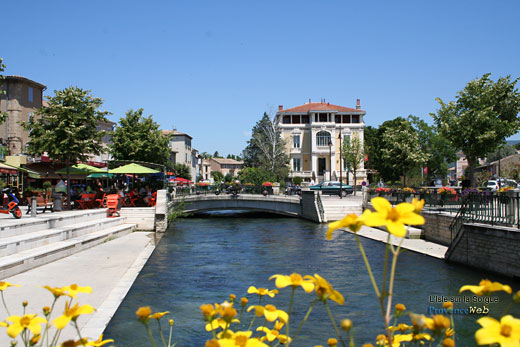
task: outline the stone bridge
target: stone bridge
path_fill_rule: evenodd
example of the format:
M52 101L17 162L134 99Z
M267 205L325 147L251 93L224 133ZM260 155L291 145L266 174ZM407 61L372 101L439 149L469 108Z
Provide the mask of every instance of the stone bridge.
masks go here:
M222 195L209 194L205 195L193 195L182 198L177 198L177 202L184 200L185 204L185 212L199 212L217 210L251 210L260 211L296 217L302 216L302 204L299 196L282 196L268 195L268 196L249 194L229 195Z

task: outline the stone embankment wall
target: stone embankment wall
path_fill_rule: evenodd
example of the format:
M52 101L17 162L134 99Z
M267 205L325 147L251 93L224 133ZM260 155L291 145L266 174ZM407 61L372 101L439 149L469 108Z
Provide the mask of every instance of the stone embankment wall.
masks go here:
M449 246L451 243L451 235L449 227L454 218L453 214L433 212L423 211L422 215L425 219L425 224L422 226L423 230L423 238L427 241L435 242L442 245Z
M314 221L320 223L322 222L319 211L316 199L316 191L302 191L302 197L300 202L301 206L301 216L306 219Z
M515 228L495 226L480 224L464 224L460 236L448 251L446 260L451 262L463 264L512 277L520 278L520 230Z

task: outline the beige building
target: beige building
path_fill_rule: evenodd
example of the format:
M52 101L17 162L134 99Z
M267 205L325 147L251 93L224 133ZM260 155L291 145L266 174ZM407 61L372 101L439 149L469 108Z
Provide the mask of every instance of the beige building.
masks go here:
M237 161L233 159L217 158L209 158L210 167L210 171L219 171L225 176L230 173L232 176L237 176L238 172L243 168L244 162L242 161Z
M21 76L6 76L1 88L5 92L0 95L0 112L6 112L8 116L6 121L0 125L0 140L2 147L2 155L15 155L23 153L26 145L29 140L29 133L22 127L21 122L27 121L32 114L43 105L43 92L47 87L44 85Z
M212 170L211 169L211 163L210 159L201 159L201 174L202 180L207 180L213 182L213 179L211 175Z
M200 158L197 150L192 147L192 137L185 133L180 132L174 129L175 130L162 130L162 135L169 137L169 146L171 153L173 164L183 164L189 167L192 179L194 181L201 175L200 168Z
M274 122L279 126L286 144L286 152L290 159L290 177L300 176L306 181L320 182L324 180L340 180L340 143L348 141L353 137L357 137L363 142L365 125L364 121L365 111L361 109L359 98L355 109L331 104L323 100L318 103L309 102L299 106L285 109L280 105ZM343 181L353 184L353 172L346 178L346 170L343 159L341 161L341 174ZM362 162L361 167L357 172L357 184L361 184L366 178L366 172Z

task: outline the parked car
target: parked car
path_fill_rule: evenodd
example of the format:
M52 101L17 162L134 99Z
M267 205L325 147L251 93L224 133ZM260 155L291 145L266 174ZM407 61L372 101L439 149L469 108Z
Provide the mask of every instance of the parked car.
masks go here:
M495 180L488 180L486 183L486 188L490 189L492 191L497 191L499 188L509 186L507 187L511 187L514 189L518 188L518 184L516 181L509 179L499 179Z
M338 181L324 181L320 183L309 187L312 190L320 191L323 193L321 194L339 195L340 191L340 182ZM341 187L342 189L342 196L346 196L348 194L352 194L353 192L353 188L351 185L347 185L343 183Z

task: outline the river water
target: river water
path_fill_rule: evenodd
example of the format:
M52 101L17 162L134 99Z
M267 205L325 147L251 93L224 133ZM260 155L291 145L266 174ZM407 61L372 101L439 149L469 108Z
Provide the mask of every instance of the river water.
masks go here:
M375 337L383 331L381 313L353 234L344 233L332 241L325 240L326 226L299 219L244 213L217 213L179 220L167 230L105 331L105 337L115 339L117 346L150 346L144 327L135 318L137 307L150 305L153 311L171 311L161 322L165 326L169 318L175 319L174 338L178 347L204 346L206 340L211 338L211 333L206 332L199 307L206 303L222 303L232 293L239 298L246 295L249 285L274 289L274 282L267 279L274 274L290 274L294 272L312 275L316 273L328 280L346 298L344 307L330 301L330 306L337 321L347 317L353 321L356 345L370 342L375 344ZM393 303L404 303L409 311L426 314L430 307L439 308L443 305L430 301L437 296L452 296L464 300L457 292L463 284L477 284L483 278L509 283L515 291L520 289L520 282L480 272L465 267L448 264L441 260L412 252L406 251L399 256L395 288L396 296ZM324 307L317 304L304 327L291 346L303 346L327 345L327 339L336 336ZM475 346L474 333L479 326L475 321L479 315L455 315L456 342L460 346ZM378 281L382 276L384 243L361 239ZM298 289L290 331L295 330L315 296ZM511 300L506 294L496 294L500 303L488 304L491 316L500 317ZM284 310L288 308L290 289L284 289L278 296L262 303L271 303ZM468 294L469 303L455 304L455 308L482 307L483 303L473 303L473 296ZM517 304L511 312L519 318L520 312ZM249 295L250 303L256 303L256 297ZM251 315L242 320L249 324ZM410 323L407 317L399 322Z

